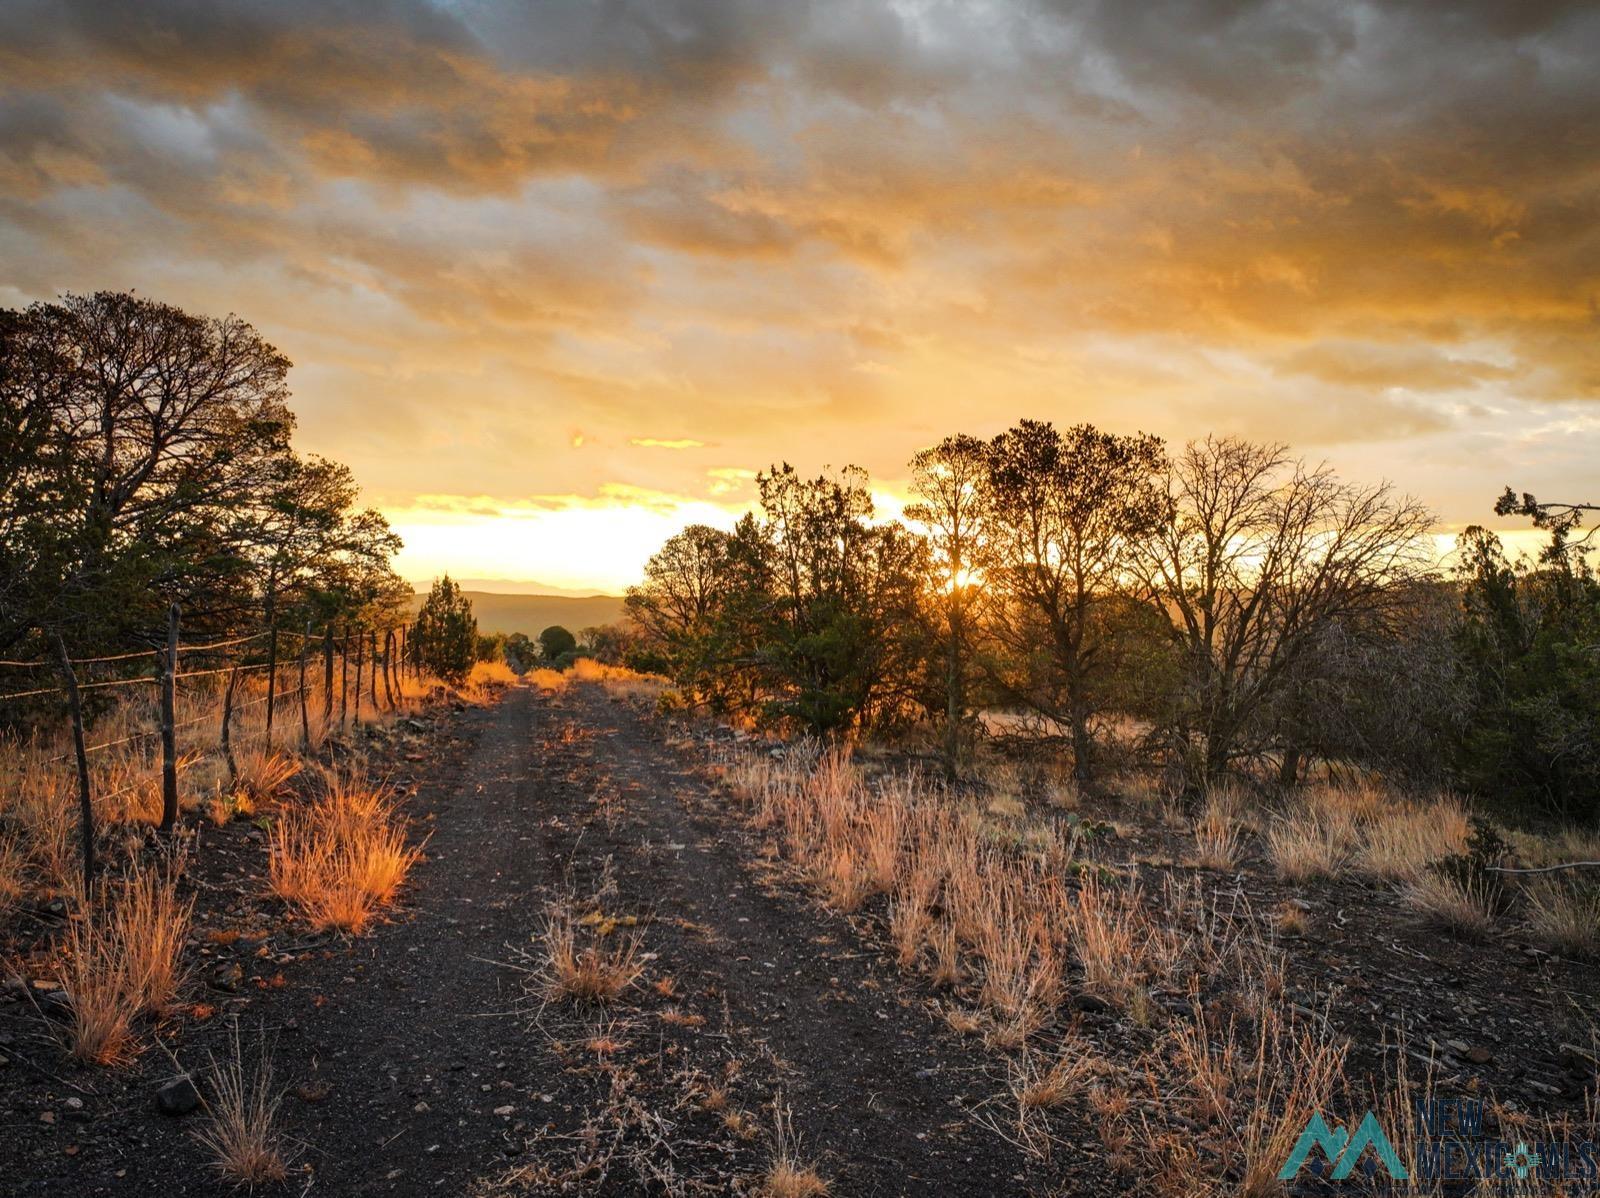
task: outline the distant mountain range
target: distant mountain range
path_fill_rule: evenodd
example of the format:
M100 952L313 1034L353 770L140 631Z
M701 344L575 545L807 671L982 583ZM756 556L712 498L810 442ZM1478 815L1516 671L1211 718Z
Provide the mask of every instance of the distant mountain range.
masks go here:
M621 596L599 595L584 596L495 592L463 589L463 594L471 601L480 631L488 634L521 632L533 639L546 627L558 624L577 635L584 628L612 623L622 618L623 600ZM426 597L424 592L415 595L411 607L414 613Z

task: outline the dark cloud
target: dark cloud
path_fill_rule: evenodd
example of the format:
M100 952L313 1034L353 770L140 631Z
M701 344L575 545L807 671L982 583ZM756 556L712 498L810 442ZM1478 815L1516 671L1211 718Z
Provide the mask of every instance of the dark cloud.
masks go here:
M867 464L893 471L904 458L904 429L1003 419L1022 406L1054 415L1165 419L1176 439L1221 420L1328 443L1443 436L1490 421L1494 405L1600 398L1600 10L1588 2L1324 4L1321 0L1069 0L871 5L835 0L595 0L589 3L15 0L0 5L0 249L13 302L63 289L125 284L251 315L299 355L306 420L361 466L360 414L390 408L458 484L478 467L445 416L469 409L512 430L487 456L488 489L511 494L531 453L569 489L593 488L674 411L673 437L715 439L729 470L760 445L774 419L807 421L797 449L858 439ZM547 449L553 412L614 448L578 460ZM650 486L704 487L690 453L652 455ZM400 470L374 464L387 489L402 490Z

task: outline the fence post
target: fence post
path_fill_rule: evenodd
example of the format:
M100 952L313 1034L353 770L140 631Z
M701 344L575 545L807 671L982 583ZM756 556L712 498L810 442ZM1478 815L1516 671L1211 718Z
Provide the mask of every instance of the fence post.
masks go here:
M94 852L94 829L91 784L84 740L84 730L78 686L62 637L57 633L55 640L58 659L68 700L78 778L84 903L90 903L92 879L95 867Z
M391 682L391 661L396 638L394 629L386 630L383 656L385 693L388 708L391 712L396 709L394 686Z
M165 661L162 679L161 702L162 782L163 802L160 831L171 832L178 817L178 793L175 736L175 682L179 629L179 606L174 602L170 607Z
M236 663L230 671L225 691L220 736L220 744L227 766L230 785L236 783L238 775L236 760L232 751L231 736L231 725L236 688L240 666Z
M323 649L324 661L324 702L323 719L325 734L327 729L331 725L333 698L334 670L333 662L334 648L333 626L331 620L326 624Z
M302 751L309 753L310 747L309 714L308 710L309 698L306 678L307 662L312 624L308 619L304 625L299 662L299 679Z
M269 630L268 686L267 690L264 739L267 748L271 748L274 721L276 693L278 650L278 633L273 592L269 591L269 596L266 608Z
M358 631L356 638L356 651L354 689L353 695L354 699L353 724L359 726L361 718L361 706L365 637L364 633Z
M347 623L342 641L340 676L340 726L342 731L346 723L348 712L348 692L350 653L350 631Z

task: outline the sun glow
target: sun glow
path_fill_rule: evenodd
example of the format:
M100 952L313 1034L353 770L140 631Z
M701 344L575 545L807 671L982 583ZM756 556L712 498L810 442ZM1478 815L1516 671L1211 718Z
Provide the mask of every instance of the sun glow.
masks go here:
M547 586L617 594L640 579L643 563L672 535L693 522L731 529L739 510L686 498L660 495L635 499L562 497L524 503L428 496L418 505L388 509L389 519L406 544L394 563L399 574L415 582L425 582L446 572L459 577L500 577L537 580Z

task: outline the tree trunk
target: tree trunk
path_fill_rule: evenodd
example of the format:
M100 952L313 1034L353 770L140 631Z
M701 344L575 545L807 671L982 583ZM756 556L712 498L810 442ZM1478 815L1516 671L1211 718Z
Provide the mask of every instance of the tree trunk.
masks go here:
M1302 760L1302 753L1299 748L1289 747L1284 750L1280 765L1278 783L1284 789L1292 788L1297 784Z

